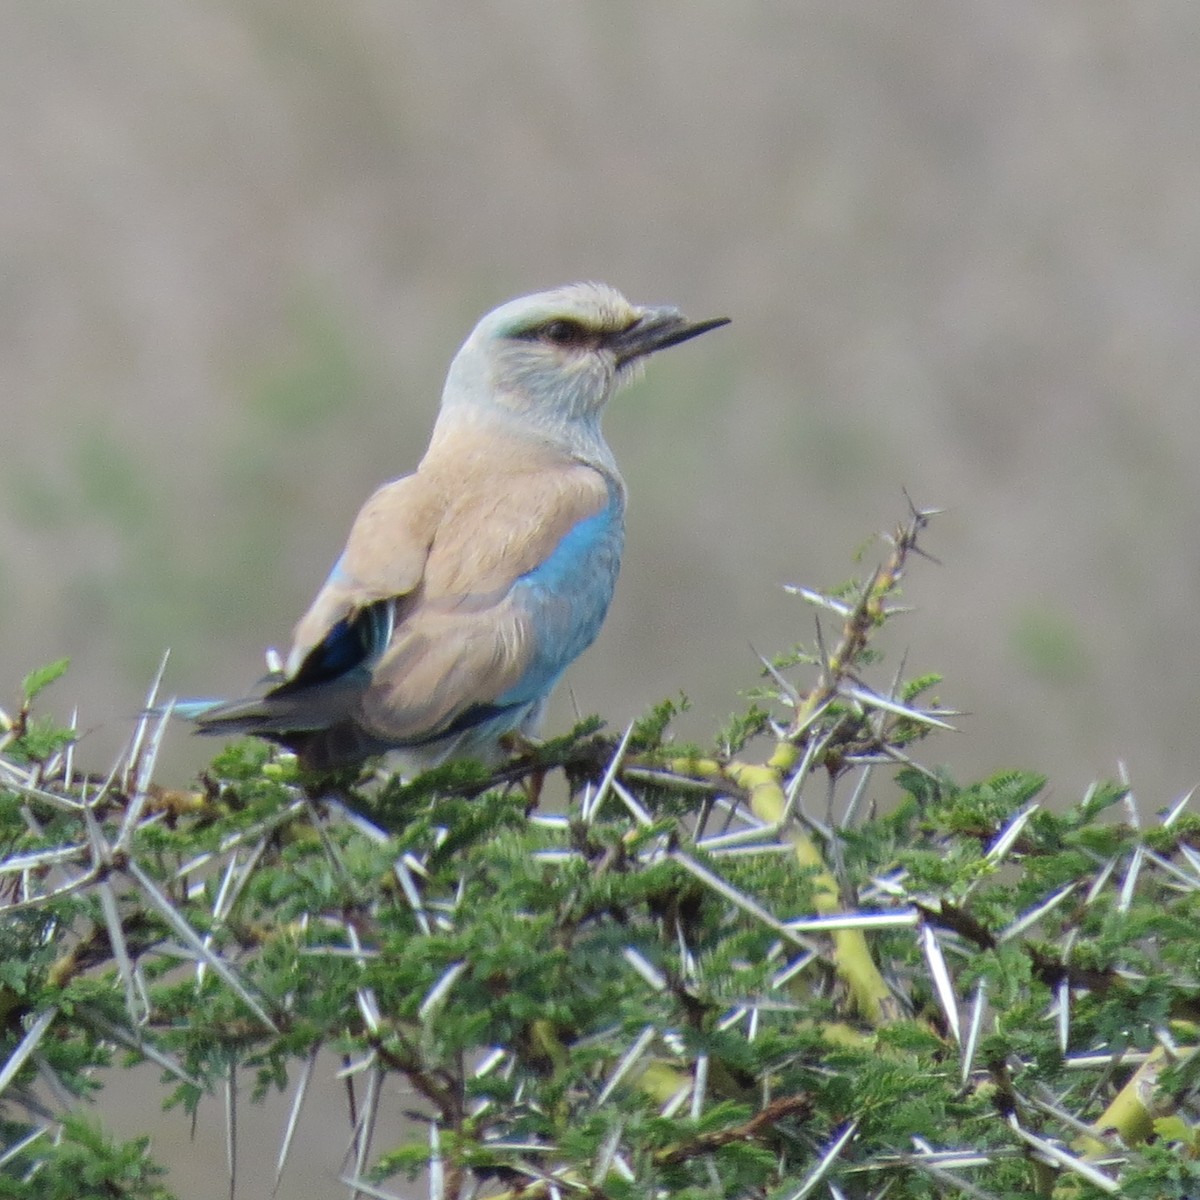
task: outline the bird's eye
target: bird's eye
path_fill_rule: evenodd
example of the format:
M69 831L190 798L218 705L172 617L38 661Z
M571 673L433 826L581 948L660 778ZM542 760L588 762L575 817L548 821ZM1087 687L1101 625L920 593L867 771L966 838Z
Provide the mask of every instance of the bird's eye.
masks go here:
M541 335L547 341L560 346L576 345L587 339L587 331L580 323L569 319L555 319L542 326Z

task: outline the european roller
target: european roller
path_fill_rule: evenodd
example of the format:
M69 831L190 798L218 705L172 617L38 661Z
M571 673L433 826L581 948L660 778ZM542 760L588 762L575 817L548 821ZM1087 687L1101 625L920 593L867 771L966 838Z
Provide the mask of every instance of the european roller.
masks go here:
M612 598L622 553L627 490L599 424L608 399L636 374L647 356L727 323L727 318L690 322L674 307L634 306L612 287L583 282L512 300L482 318L451 362L430 444L416 471L377 489L354 520L346 546L294 633L290 652L264 695L243 700L186 702L175 707L205 734L253 734L289 747L312 769L348 766L385 751L401 750L417 770L457 757L496 760L506 734L533 735L551 691L567 668L596 638Z

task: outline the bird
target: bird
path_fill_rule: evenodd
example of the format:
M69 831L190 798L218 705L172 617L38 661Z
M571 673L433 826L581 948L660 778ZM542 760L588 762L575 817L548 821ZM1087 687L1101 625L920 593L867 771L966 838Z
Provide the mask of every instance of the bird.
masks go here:
M726 317L691 322L676 307L632 304L616 289L600 283L576 283L507 301L481 318L451 361L429 446L414 472L379 487L358 512L344 549L294 631L290 652L266 680L267 691L244 699L179 701L173 708L205 735L255 735L292 750L304 768L325 771L360 765L372 757L399 750L413 772L465 757L495 764L511 740L534 738L548 697L569 665L596 639L612 598L623 550L626 487L601 428L601 415L613 393L636 377L648 356L729 323Z

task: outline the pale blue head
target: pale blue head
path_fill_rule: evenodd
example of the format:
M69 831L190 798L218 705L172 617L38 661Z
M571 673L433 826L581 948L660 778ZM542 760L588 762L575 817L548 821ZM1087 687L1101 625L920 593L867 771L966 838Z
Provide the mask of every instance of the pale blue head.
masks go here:
M634 305L613 288L597 283L578 283L508 301L481 318L451 364L443 399L443 409L473 408L493 410L567 441L596 434L600 412L617 389L632 378L648 355L727 323L726 317L692 323L674 307Z

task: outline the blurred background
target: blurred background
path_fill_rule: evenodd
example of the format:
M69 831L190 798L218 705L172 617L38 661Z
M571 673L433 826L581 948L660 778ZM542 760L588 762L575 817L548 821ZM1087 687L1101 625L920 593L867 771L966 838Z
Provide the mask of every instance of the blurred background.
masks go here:
M944 507L905 593L916 609L890 635L891 662L946 674L939 698L970 713L925 753L964 778L1009 765L1045 771L1062 800L1126 762L1144 806L1158 808L1200 779L1195 636L1200 372L1200 8L1188 0L1136 6L1107 0L762 4L420 0L45 1L6 5L0 49L0 697L14 705L23 673L65 654L74 666L48 697L61 716L79 706L85 764L107 768L165 648L168 694L240 694L261 674L264 646L284 646L367 493L420 458L449 358L481 312L513 295L580 278L604 279L640 302L675 302L693 316L731 315L733 326L655 360L645 382L612 405L606 427L632 490L628 551L615 605L600 641L568 675L575 703L620 727L654 701L684 691L693 701L679 732L706 740L757 677L755 657L812 637L812 616L780 584L834 585L858 571L852 552L905 516L904 487L920 505ZM180 730L171 737L164 773L184 783L215 747ZM176 1180L187 1196L224 1195L218 1150ZM572 700L564 687L547 729L569 726Z

